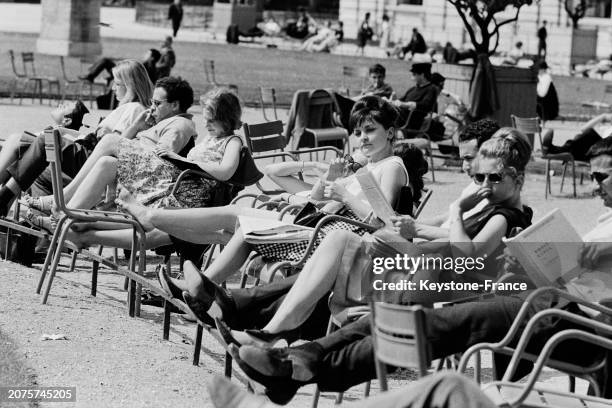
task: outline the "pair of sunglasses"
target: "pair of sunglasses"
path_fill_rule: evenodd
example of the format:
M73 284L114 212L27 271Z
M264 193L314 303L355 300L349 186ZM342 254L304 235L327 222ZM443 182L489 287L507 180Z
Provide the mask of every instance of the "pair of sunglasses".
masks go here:
M362 169L363 165L355 161L352 156L347 154L347 155L344 156L344 160L348 163L348 166L352 172L357 172L361 167Z
M472 177L477 184L483 184L488 178L488 181L492 184L498 184L502 182L504 177L504 173L475 173Z
M610 175L609 173L597 172L592 172L590 175L591 180L597 182L597 183L601 183L609 177Z

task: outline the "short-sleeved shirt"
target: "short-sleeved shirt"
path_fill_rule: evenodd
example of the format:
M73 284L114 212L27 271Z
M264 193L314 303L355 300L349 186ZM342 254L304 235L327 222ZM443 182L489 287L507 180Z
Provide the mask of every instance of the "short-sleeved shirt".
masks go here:
M149 129L139 132L136 136L143 144L147 144L163 146L174 152L180 152L190 139L197 136L194 122L192 120L192 115L188 114L179 114L163 120L158 123Z
M99 123L98 128L104 128L108 129L112 132L122 133L135 122L138 117L146 108L140 102L129 102L119 106L111 112L110 112L108 116Z

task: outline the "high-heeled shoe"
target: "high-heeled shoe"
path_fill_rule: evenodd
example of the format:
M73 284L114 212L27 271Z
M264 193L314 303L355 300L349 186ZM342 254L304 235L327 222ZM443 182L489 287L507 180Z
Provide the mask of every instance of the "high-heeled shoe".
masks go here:
M45 196L33 197L27 194L22 196L20 203L30 208L41 212L47 214L51 214L54 203L54 200L52 196Z
M182 290L173 283L167 273L165 266L161 265L157 265L156 269L158 281L161 287L165 290L167 294L175 298L182 299Z
M197 299L191 296L187 291L182 291L182 297L187 307L191 314L195 317L202 323L206 325L211 327L215 327L215 322L213 318L207 313L209 308L208 306L201 302Z

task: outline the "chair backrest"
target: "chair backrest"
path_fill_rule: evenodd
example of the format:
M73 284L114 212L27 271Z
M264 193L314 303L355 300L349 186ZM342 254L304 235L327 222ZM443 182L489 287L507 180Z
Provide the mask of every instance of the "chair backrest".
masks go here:
M379 302L373 302L372 329L375 351L375 356L378 361L398 367L409 368L416 368L420 376L426 375L431 362L431 356L426 337L426 329L425 313L422 306L408 306Z
M62 171L61 166L62 138L60 130L56 129L48 129L44 131L46 159L50 163L51 169L51 173L54 201L60 211L69 216L73 213L66 206L63 191Z
M286 147L287 141L283 134L283 125L281 121L273 121L250 125L245 123L243 125L243 130L245 135L247 148L253 157L257 159L257 154L269 152L277 150L282 150Z
M28 66L32 76L36 76L36 73L34 59L34 53L32 52L22 52L22 60L24 72L27 77L28 73Z
M347 85L347 79L354 78L362 78L361 89L364 89L367 81L369 70L365 67L343 66L342 71L343 76L342 77L342 89L345 90L346 94L349 95L350 91L349 85Z
M61 72L62 74L62 78L63 78L65 82L75 82L75 80L72 80L68 78L66 71L65 65L65 61L64 56L59 56Z
M8 51L11 62L11 65L13 73L17 78L23 78L27 75L24 73L20 73L18 72L16 63L15 58L15 54L13 50L12 49Z
M266 114L266 105L271 105L273 112L274 116L274 120L278 120L276 105L276 96L274 88L269 88L261 87L259 88L260 92L259 95L262 112L265 120L269 122L269 120Z
M542 127L540 118L536 117L524 118L518 117L514 115L511 115L512 124L514 128L525 134L528 138L531 144L532 150L534 150L535 137L537 134L540 146L543 146L542 141Z
M317 89L310 92L309 97L309 107L306 127L310 128L319 129L335 127L333 119L334 105L334 100L330 93L323 89Z
M208 84L211 84L216 86L217 84L215 76L215 64L213 60L204 59L203 61L204 69L206 80Z

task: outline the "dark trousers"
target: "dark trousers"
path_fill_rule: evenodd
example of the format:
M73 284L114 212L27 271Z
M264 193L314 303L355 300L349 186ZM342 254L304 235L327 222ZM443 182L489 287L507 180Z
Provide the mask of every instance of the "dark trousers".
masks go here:
M181 21L181 19L179 18L172 18L173 37L176 37L178 31L180 27Z
M566 142L561 146L552 145L552 138L547 138L543 140L544 147L548 153L552 154L568 152L571 153L575 160L588 161L587 155L586 154L592 145L603 139L593 128L589 128L576 135L573 139Z
M232 328L240 330L258 328L263 328L275 314L278 308L293 285L298 276L297 274L287 278L267 284L244 289L234 289L229 291L233 299L236 307L236 319ZM325 335L326 329L330 314L328 306L328 296L324 296L318 303L313 312L307 320L300 328L300 337L304 339L315 339Z
M93 82L97 76L105 70L109 73L111 80L113 77L112 70L116 65L114 61L110 58L103 57L94 62L90 68L87 77L89 81Z
M22 155L20 159L8 168L8 173L15 179L22 191L27 190L43 173L48 166L46 156L44 134L36 138ZM65 142L62 149L62 171L71 178L75 176L85 162L90 152L84 146L79 143ZM51 180L40 180L43 185Z
M436 359L464 351L472 345L483 342L495 342L501 340L506 334L523 303L523 297L496 297L488 300L459 304L452 307L426 310L426 335L432 350L432 358ZM313 380L324 391L342 391L376 377L374 355L369 318L365 317L321 339L315 341L313 347L321 357L317 374ZM560 346L554 354L566 361L585 366L610 356L603 351L576 341L568 341ZM563 321L546 321L539 327L526 350L537 355L547 340L556 332L577 326ZM612 397L612 391L606 381L609 377L606 372L602 372L600 382L605 397ZM530 311L530 316L552 304L543 302ZM569 304L563 308L577 314L582 314L575 304ZM526 375L531 364L523 364L516 376ZM497 367L509 360L496 357Z

